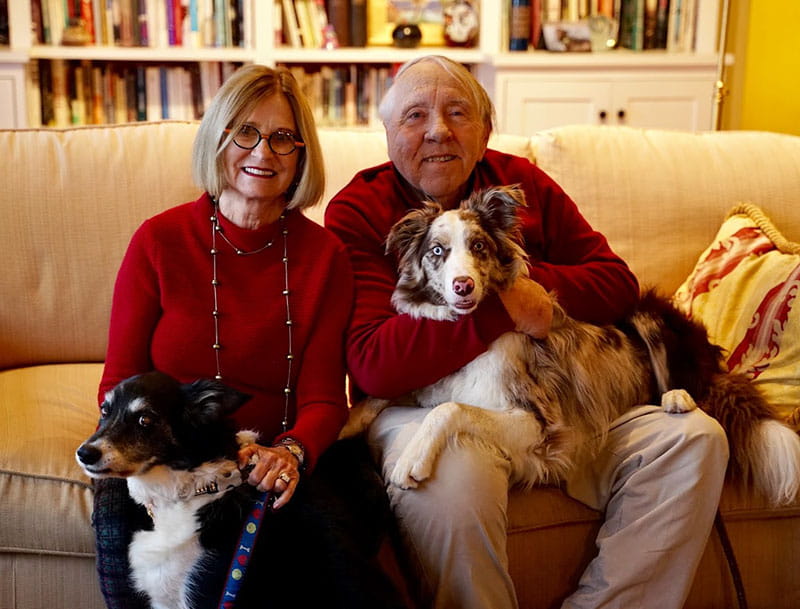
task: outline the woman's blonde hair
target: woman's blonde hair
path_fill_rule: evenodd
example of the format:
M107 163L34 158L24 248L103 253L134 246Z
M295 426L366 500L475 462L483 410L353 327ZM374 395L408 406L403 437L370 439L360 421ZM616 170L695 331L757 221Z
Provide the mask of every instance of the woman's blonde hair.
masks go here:
M296 178L286 195L288 209L304 209L319 203L324 193L324 168L321 150L312 111L296 80L286 68L273 68L255 64L244 66L235 71L221 87L206 110L195 138L193 150L192 170L194 182L213 197L218 198L227 185L222 152L227 146L232 144L233 136L245 122L255 105L265 98L276 94L285 96L290 106L297 126L298 136L306 145L297 149L298 161Z

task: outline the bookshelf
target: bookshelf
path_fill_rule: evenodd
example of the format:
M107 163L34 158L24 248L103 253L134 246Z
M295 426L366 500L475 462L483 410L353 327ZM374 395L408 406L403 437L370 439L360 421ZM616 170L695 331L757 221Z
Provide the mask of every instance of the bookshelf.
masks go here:
M147 47L103 45L67 46L39 43L31 25L34 13L46 0L17 0L9 3L9 45L0 48L0 127L38 126L42 122L37 106L46 88L38 87L37 66L45 64L76 66L106 66L123 71L157 66L166 71L213 65L224 72L244 63L281 64L313 74L324 68L346 72L356 66L364 70L383 69L422 54L441 53L470 66L491 95L500 116L499 130L527 135L538 129L568 122L624 123L639 126L662 126L710 130L716 74L719 0L698 0L695 48L689 52L611 50L593 53L557 53L540 50L508 52L508 1L482 0L478 44L472 48L422 46L409 50L388 45L329 49L298 48L282 43L275 34L278 16L275 9L286 0L241 0L241 46L173 46L152 40ZM151 115L140 114L131 120L149 120ZM197 86L197 78L182 81L193 87ZM82 0L89 3L106 2L111 5L113 0ZM151 5L174 0L146 0ZM678 120L664 118L677 114Z

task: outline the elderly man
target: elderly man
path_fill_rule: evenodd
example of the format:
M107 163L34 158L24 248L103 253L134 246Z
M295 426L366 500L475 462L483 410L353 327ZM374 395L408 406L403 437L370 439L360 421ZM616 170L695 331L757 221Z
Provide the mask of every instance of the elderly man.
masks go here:
M327 207L326 224L349 246L356 277L356 301L346 353L355 391L389 399L430 384L455 371L486 350L488 345L506 331L521 331L538 338L547 334L552 314L548 292L553 291L571 316L594 323L612 323L630 312L638 299L638 283L626 264L612 252L605 238L590 227L566 192L528 160L487 149L494 113L487 93L464 67L441 56L426 56L403 65L379 109L386 130L390 162L358 173ZM569 495L606 514L597 541L599 552L582 576L577 590L564 601L563 608L681 608L713 522L728 459L727 442L720 425L699 410L677 418L664 414L659 407L642 405L612 423L607 440L597 458L576 468L565 482ZM432 477L413 490L389 487L390 498L424 605L444 609L509 609L518 606L507 566L506 534L509 463L497 452L471 443L445 448ZM450 209L474 189L520 183L529 205L520 211L524 247L530 256L530 279L521 279L505 292L485 300L474 312L454 322L415 319L395 313L389 300L398 277L394 259L384 253L385 238L394 222L429 198ZM368 441L386 479L399 455L427 410L395 406L384 411L369 428Z

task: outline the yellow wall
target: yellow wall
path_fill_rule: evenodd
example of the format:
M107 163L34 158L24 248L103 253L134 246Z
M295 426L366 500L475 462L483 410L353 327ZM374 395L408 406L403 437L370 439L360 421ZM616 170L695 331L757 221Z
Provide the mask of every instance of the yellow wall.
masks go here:
M753 129L788 133L800 135L800 29L800 3L796 0L750 0L746 31L747 43L735 45L740 49L744 46L745 50L744 62L736 73L741 79L740 87L733 87L728 102L733 105L740 104L739 112L730 112L731 123L723 126L734 129ZM741 0L731 0L732 5L747 4ZM729 34L736 36L737 29L733 28ZM738 90L741 100L736 100Z

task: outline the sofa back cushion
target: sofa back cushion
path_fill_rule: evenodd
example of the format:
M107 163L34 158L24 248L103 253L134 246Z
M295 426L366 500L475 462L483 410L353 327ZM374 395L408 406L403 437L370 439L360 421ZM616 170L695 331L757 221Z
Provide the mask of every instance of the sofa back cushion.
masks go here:
M790 240L800 240L800 137L762 132L715 132L695 133L595 126L573 126L540 133L531 138L537 164L570 194L593 227L606 235L613 249L629 263L643 285L658 286L665 292L673 292L688 275L698 257L715 235L727 212L734 204L747 201L759 205Z
M0 241L6 245L6 258L0 278L0 369L53 362L96 362L104 360L112 290L116 273L132 233L143 220L162 210L195 198L200 193L191 180L191 150L197 127L195 122L166 121L103 127L80 127L68 129L0 130L3 221L0 225ZM733 203L747 199L761 206L790 240L800 240L800 215L797 211L800 177L800 138L766 133L731 132L695 134L598 127L567 127L535 135L532 139L508 135L494 135L489 146L533 159L571 194L589 221L608 236L613 248L628 261L644 283L672 290L685 278ZM387 160L385 135L382 130L320 129L320 136L326 168L325 203L360 169ZM308 210L309 216L321 223L325 205Z
M0 243L5 244L6 257L0 277L0 291L3 301L0 313L0 368L55 362L103 361L111 296L116 272L133 231L144 219L169 206L196 198L198 190L192 185L189 162L196 124L172 122L56 130L0 131L3 161L0 165L0 182L3 186L3 220L0 224Z

